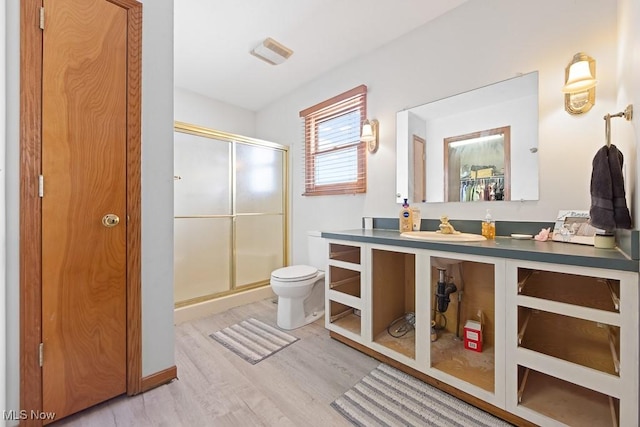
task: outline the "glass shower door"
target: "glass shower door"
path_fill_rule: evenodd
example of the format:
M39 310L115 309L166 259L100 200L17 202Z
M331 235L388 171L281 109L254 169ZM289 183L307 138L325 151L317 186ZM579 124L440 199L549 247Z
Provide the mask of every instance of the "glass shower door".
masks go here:
M226 292L231 289L232 263L232 232L233 224L231 182L231 143L186 133L174 132L174 165L175 180L174 193L174 281L174 299L177 304L204 299L212 295Z
M276 144L176 122L174 157L174 264L174 298L176 306L183 306L255 287L268 285L271 272L286 265L286 228L287 148Z
M267 283L272 271L284 265L284 253L285 225L284 221L285 199L284 174L285 152L271 148L239 143L235 145L236 173L235 210L236 214L235 227L235 278L236 288Z

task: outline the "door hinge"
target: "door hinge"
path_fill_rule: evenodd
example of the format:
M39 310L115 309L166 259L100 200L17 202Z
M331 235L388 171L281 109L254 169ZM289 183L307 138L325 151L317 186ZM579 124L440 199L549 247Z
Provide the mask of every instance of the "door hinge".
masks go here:
M41 199L44 195L44 179L43 175L39 175L38 180L38 194Z
M40 29L44 30L44 19L45 21L44 7L41 7L39 11L39 23Z
M38 348L39 353L38 358L40 367L43 367L44 359L44 344L42 343L39 344L39 350Z

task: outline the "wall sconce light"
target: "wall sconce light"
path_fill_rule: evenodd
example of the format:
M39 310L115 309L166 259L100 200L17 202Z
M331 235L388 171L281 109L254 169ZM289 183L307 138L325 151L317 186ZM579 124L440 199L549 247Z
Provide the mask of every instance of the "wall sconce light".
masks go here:
M564 93L565 109L569 114L575 115L584 113L590 110L595 103L595 87L597 84L595 77L595 59L581 52L574 55L573 59L565 69L565 84L562 91Z
M370 153L375 153L377 150L379 145L378 130L378 121L374 119L369 121L368 119L363 122L361 137L361 141L367 143L367 148Z

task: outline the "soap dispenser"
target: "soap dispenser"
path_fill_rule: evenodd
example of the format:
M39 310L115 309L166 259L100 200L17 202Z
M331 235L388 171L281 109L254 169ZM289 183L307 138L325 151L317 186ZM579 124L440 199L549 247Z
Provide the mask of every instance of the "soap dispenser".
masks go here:
M487 239L491 239L491 240L495 239L495 222L493 219L489 209L487 209L485 217L482 223L482 235Z
M412 211L411 210L408 203L408 199L405 198L402 207L400 211L399 220L399 230L402 234L402 232L407 232L412 231L413 225Z

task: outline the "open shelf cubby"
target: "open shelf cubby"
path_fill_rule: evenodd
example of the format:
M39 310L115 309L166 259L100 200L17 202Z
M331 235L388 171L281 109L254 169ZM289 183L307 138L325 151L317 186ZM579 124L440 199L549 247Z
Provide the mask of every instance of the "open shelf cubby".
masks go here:
M518 268L518 294L527 296L612 312L619 312L620 281L604 278L599 278L554 272L533 270L524 268Z
M329 301L329 309L330 323L331 323L357 335L361 335L361 318L359 314L359 311L353 308L335 301Z
M432 260L431 275L431 289L433 302L432 318L435 322L438 339L430 344L431 367L432 367L490 392L495 392L495 355L494 351L495 337L495 264L450 259L436 258ZM464 348L464 326L468 319L482 322L482 352L477 352ZM455 283L457 290L449 295L450 301L445 312L441 313L436 309L437 303L436 292L441 269L445 269L446 283Z
M361 294L361 273L357 271L349 270L333 266L329 266L330 279L329 288L338 292L360 298Z
M360 253L360 247L331 243L330 246L330 252L329 259L336 260L354 264L361 264Z
M607 325L573 317L522 307L518 307L519 345L524 348L604 372L613 375L619 376L620 328L616 326Z
M603 394L518 365L519 405L534 411L565 424L579 426L619 426L619 400Z
M393 322L415 312L415 254L373 249L372 254L372 335L375 342L403 355L410 358L415 359L415 330L411 330L402 336L397 338L392 336L387 330Z

